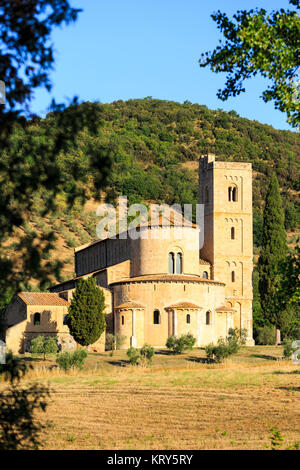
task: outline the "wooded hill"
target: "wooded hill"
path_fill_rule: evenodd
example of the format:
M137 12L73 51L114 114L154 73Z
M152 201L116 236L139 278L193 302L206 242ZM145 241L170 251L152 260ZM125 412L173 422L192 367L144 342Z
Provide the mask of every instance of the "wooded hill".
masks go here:
M159 100L148 98L114 102L110 104L93 103L101 113L96 138L91 136L87 130L81 132L79 150L74 151L72 134L69 138L69 145L60 156L60 164L68 171L68 166L87 158L85 148L100 146L108 150L112 158L112 165L105 193L110 203L119 195L127 195L130 203L143 201L173 203L196 203L198 195L197 161L201 154L212 153L216 155L218 160L251 162L253 166L254 234L256 247L260 244L263 204L269 176L274 169L278 176L286 218L286 225L290 240L295 242L297 237L293 232L299 228L300 208L299 204L300 168L300 135L294 132L277 130L268 125L242 118L234 111L210 110L205 106L186 102L182 104L170 101ZM87 175L84 191L89 194L91 202L84 210L77 205L67 213L63 193L58 197L57 211L46 217L42 216L42 195L38 191L32 196L35 200L35 207L23 229L25 233L33 229L42 232L54 229L57 236L56 248L51 256L65 261L64 274L65 279L73 275L73 247L95 239L96 218L92 201L94 195L89 185L89 179ZM36 135L42 127L44 136L51 140L51 133L46 131L56 126L57 113L51 113L44 119L35 119L28 123L28 131ZM7 240L6 247L8 254L13 251L14 240ZM84 103L81 106L84 113Z

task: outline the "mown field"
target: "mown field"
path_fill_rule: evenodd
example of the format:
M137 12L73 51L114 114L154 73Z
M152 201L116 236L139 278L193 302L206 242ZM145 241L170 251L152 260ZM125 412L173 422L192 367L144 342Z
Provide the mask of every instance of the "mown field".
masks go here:
M300 366L282 359L282 347L257 346L242 349L236 356L222 364L206 364L204 351L200 349L174 356L164 351L156 352L152 367L132 366L127 364L125 351L115 352L112 358L108 353L89 355L83 371L63 372L53 367L55 359L25 358L35 366L23 381L24 385L35 382L49 384L51 392L46 413L39 412L37 419L48 426L42 436L43 449L170 449L269 449L271 442L271 428L277 428L283 437L281 448L286 449L300 442ZM0 388L6 385L1 381Z

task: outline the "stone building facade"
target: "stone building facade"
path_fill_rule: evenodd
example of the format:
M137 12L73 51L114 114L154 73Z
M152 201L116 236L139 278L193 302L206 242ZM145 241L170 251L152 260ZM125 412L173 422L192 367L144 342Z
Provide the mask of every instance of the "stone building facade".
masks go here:
M131 346L140 347L145 343L164 348L168 336L192 333L196 338L198 346L204 346L226 336L230 327L246 328L248 333L248 345L253 344L252 333L252 172L250 163L215 161L213 154L199 158L199 203L204 205L204 244L202 228L192 223L185 223L184 227L179 227L174 217L167 225L160 221L158 225L142 225L138 238L131 238L129 232L94 242L75 249L75 278L52 287L50 292L66 302L65 309L70 301L78 279L93 276L105 294L107 332L123 334L126 338L123 348ZM100 351L104 349L104 333L101 339L91 350ZM9 323L13 323L11 313ZM60 315L65 315L62 309Z

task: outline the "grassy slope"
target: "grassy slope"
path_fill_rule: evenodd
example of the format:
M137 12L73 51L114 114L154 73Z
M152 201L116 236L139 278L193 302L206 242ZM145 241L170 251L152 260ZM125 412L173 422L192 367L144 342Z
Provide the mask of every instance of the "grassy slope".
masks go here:
M39 419L49 424L42 439L45 449L265 449L270 446L270 429L275 426L283 435L282 449L300 441L299 426L299 367L281 359L282 351L280 347L257 346L252 348L243 348L238 355L220 365L203 363L204 351L199 349L177 356L156 353L152 368L128 365L119 367L127 363L125 352L116 352L112 358L108 353L90 355L84 371L66 373L56 370L48 371L53 360L34 361L35 368L25 381L49 383L52 391L46 415L40 414Z

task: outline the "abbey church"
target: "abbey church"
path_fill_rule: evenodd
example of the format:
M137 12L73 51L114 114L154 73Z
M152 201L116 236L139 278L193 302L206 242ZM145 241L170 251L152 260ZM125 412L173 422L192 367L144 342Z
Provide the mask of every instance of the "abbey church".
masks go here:
M6 346L14 352L26 352L32 338L40 334L57 336L63 347L75 347L65 320L76 284L80 278L95 277L98 285L105 295L107 328L98 341L90 347L90 351L103 351L105 347L105 333L119 333L127 337L122 347L126 349L130 346L141 347L146 343L158 348L164 347L169 336L191 333L196 337L196 346L204 346L226 336L230 327L247 328L247 345L254 344L252 336L252 264L253 252L252 229L252 171L250 163L216 161L215 156L210 154L199 158L199 203L204 205L204 231L199 238L199 226L191 223L183 226L181 239L176 234L177 228L174 219L165 229L163 223L158 227L141 227L140 229L168 231L168 237L156 237L152 236L133 238L120 236L102 239L75 249L75 278L52 287L49 293L22 292L16 295L6 311Z

